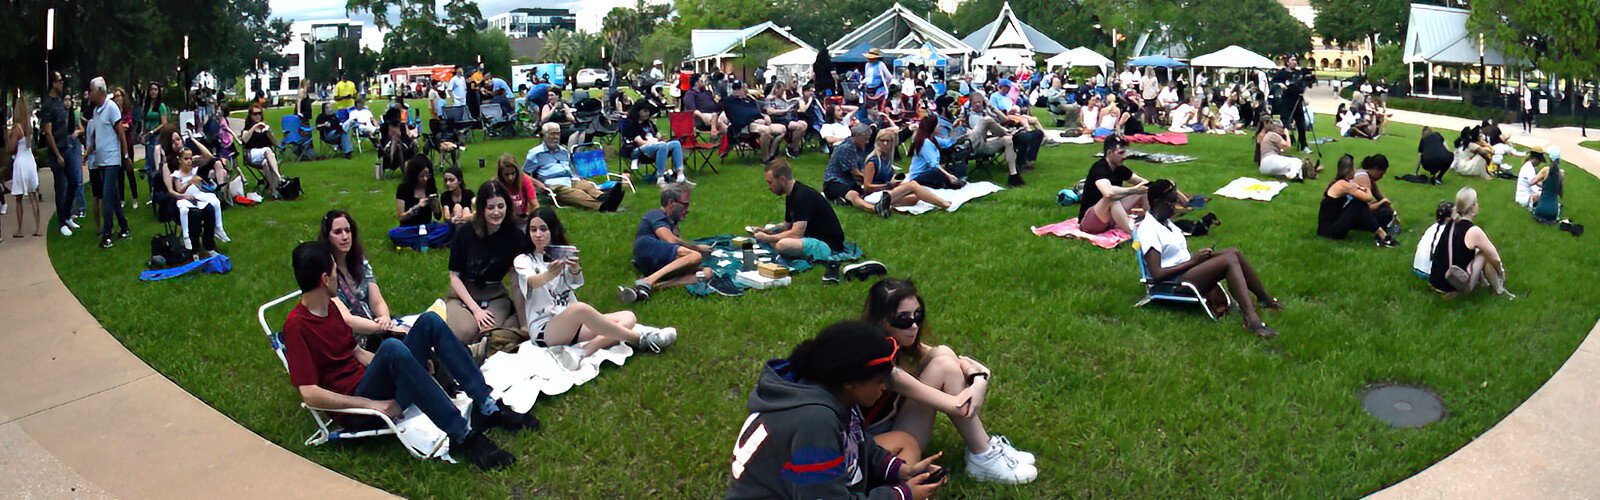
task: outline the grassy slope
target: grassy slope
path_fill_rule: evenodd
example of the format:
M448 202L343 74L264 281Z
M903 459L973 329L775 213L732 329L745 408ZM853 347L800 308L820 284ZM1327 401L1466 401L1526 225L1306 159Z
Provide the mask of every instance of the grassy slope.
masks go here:
M849 237L901 276L915 277L927 298L933 338L984 361L998 372L984 418L990 428L1040 456L1041 479L1023 487L990 486L959 476L948 489L957 496L1011 497L1220 495L1283 496L1357 496L1401 480L1460 447L1502 418L1555 371L1594 324L1600 287L1575 286L1570 270L1600 268L1600 257L1582 241L1537 224L1511 203L1512 183L1449 178L1444 188L1385 181L1409 228L1402 249L1376 250L1365 237L1339 243L1314 237L1317 185L1293 185L1270 204L1221 199L1208 208L1224 221L1217 234L1191 244L1242 247L1289 310L1266 317L1283 335L1266 343L1242 332L1237 313L1215 324L1193 309L1131 308L1140 293L1132 252L1030 235L1027 226L1059 221L1077 212L1054 204L1054 192L1082 177L1094 146L1046 148L1028 186L979 199L959 212L880 220L858 211L840 215ZM339 206L356 213L386 297L395 311L417 311L445 292L445 252L399 253L388 247L383 232L393 218L393 180L371 180L371 155L356 160L289 164L285 171L306 181L306 198L227 212L235 272L152 284L133 281L157 227L146 209L135 215L135 237L105 252L89 238L53 236L50 251L63 280L106 328L151 365L214 407L281 446L364 482L407 496L496 496L540 492L566 497L614 497L651 491L698 498L718 496L727 483L729 450L760 360L779 355L826 323L859 315L866 284L824 286L816 271L798 276L795 286L736 299L695 299L675 290L635 309L646 323L679 327L681 342L662 356L642 356L571 393L539 402L543 432L494 436L522 459L513 470L484 475L468 467L415 461L386 439L309 448L300 443L312 428L255 323L254 307L293 288L287 249L312 236L326 209ZM1516 301L1481 296L1443 303L1408 271L1413 247L1433 205L1464 184L1478 187L1485 205L1480 220L1506 256ZM591 287L579 295L605 311L620 307L608 286L632 279L627 245L639 215L654 204L656 189L648 186L629 199L620 215L563 211L574 242L584 249ZM781 218L781 203L765 191L757 167L730 163L717 175L703 175L684 233L693 237ZM1188 147L1139 147L1195 155L1200 161L1175 166L1131 165L1147 178L1174 178L1190 193L1213 191L1235 177L1254 174L1247 137L1196 136ZM1421 430L1394 430L1364 414L1357 397L1363 386L1387 380L1427 385L1445 398L1450 417ZM1329 163L1342 153L1389 153L1397 174L1409 171L1417 129L1399 125L1382 141L1343 140L1325 146ZM477 158L525 151L528 141L473 144L462 160L472 184L490 175L472 166ZM950 425L940 423L932 446L959 468L961 446ZM799 179L819 186L823 157L812 153L797 163ZM1581 220L1600 212L1595 196L1569 196L1569 212ZM1596 193L1596 178L1573 169L1571 193Z

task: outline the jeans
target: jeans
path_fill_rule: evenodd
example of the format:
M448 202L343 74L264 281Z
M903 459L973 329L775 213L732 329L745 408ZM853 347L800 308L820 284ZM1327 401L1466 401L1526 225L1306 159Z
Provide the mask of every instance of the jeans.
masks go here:
M145 147L145 162L143 171L146 173L147 177L152 173L158 171L155 153L158 145L158 141L155 132L147 135L144 145ZM154 190L152 188L152 195Z
M121 202L121 188L120 184L123 173L121 165L95 167L90 175L99 175L102 182L102 192L97 194L101 199L102 206L101 239L109 239L112 234L113 216L123 232L128 231L128 223Z
M683 153L681 145L677 140L653 143L649 145L641 147L636 150L636 155L640 156L653 155L655 159L655 165L658 170L665 170L670 159L671 171L676 172L682 169L683 163Z
M402 340L390 338L381 343L355 390L355 395L376 400L394 399L402 407L415 405L437 426L450 436L452 443L460 443L469 433L469 423L457 410L454 404L424 368L427 360L435 357L479 407L479 412L492 412L495 408L482 374L466 348L452 333L444 321L436 313L424 313Z
M75 140L69 138L66 142L58 145L63 158L62 164L52 163L52 170L55 181L55 206L58 222L64 224L81 202L82 168L82 146ZM49 155L52 161L54 155Z

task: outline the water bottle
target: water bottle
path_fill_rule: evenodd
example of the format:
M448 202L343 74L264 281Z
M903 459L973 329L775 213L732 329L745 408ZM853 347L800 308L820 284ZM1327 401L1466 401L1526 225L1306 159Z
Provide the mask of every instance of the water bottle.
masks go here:
M756 257L755 257L753 241L749 240L745 240L741 246L743 256L742 271L753 271L756 267Z
M484 169L486 165L485 160L483 157L479 157L481 158L478 158L478 165L480 169Z
M418 226L418 235L420 239L420 252L426 254L428 251L427 225L426 224Z

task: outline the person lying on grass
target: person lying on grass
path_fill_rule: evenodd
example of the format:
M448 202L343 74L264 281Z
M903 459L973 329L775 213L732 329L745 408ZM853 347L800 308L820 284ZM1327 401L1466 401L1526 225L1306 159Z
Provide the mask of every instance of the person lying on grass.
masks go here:
M661 329L638 324L635 314L629 311L602 314L592 306L577 300L574 291L583 285L584 281L578 250L568 241L565 229L554 208L549 206L538 209L527 221L525 229L532 245L527 252L517 256L513 263L517 276L517 289L523 300L523 317L528 334L537 346L555 348L551 352L565 369L577 371L583 358L622 342L629 342L657 353L675 341L678 332L672 328Z
M829 259L834 254L844 250L845 236L834 210L824 197L814 189L795 180L786 159L775 158L765 166L764 178L769 191L777 196L785 197L784 222L774 231L757 230L753 232L753 237L760 242L772 245L779 254L788 257L816 261Z
M885 278L871 286L861 320L882 328L896 343L898 349L889 381L890 390L872 404L861 406L867 431L878 444L908 462L917 462L930 441L937 413L945 413L966 444L966 472L980 481L1018 484L1030 482L1038 476L1033 454L1016 450L1004 436L989 436L979 417L990 381L990 370L973 359L958 355L948 346L931 344L925 328L925 305L911 280Z
M700 264L712 250L709 245L696 244L682 238L678 226L687 217L692 199L692 186L685 183L671 183L660 191L660 207L644 214L636 230L633 243L633 264L642 276L632 284L618 287L619 300L625 304L647 300L657 290L694 283L700 278Z
M894 368L898 344L877 327L865 322L854 321L833 324L796 346L787 358L764 362L757 385L748 398L749 415L737 434L731 462L731 481L724 498L730 500L759 499L803 499L822 498L929 499L946 481L942 468L934 464L940 453L914 463L898 458L869 438L858 407L871 405L882 397Z
M1512 299L1517 297L1505 288L1506 277L1504 264L1496 247L1482 228L1473 223L1479 212L1478 194L1472 187L1463 187L1456 193L1453 216L1436 235L1437 242L1433 245L1429 283L1447 299L1471 293L1481 285L1489 285L1496 294ZM1466 272L1460 282L1452 282L1449 271L1453 266Z
M1238 249L1232 248L1216 251L1209 247L1190 254L1184 233L1171 221L1178 204L1178 190L1173 183L1164 179L1149 183L1150 212L1139 224L1134 235L1144 250L1141 256L1152 281L1176 280L1192 284L1203 294L1218 316L1225 315L1229 307L1220 287L1225 280L1244 317L1244 328L1266 340L1276 337L1278 333L1263 322L1256 309L1257 300L1268 309L1282 309L1285 305L1266 291L1254 268Z
M513 260L531 245L516 216L510 212L510 196L498 181L487 181L477 191L472 222L453 233L448 269L450 287L446 302L447 314L451 330L462 343L471 346L483 340L484 333L495 328L517 325L516 311L504 283L505 276L511 271Z
M1325 190L1319 206L1317 225L1317 234L1321 237L1338 240L1345 239L1352 230L1357 230L1374 233L1376 244L1381 247L1393 247L1398 245L1377 216L1374 206L1388 208L1368 188L1355 181L1354 157L1345 153L1337 163L1336 177ZM1388 214L1393 217L1392 209Z
M342 309L334 299L335 261L332 249L322 242L308 242L298 245L292 252L292 268L302 296L299 303L289 314L282 332L284 354L291 384L297 387L303 401L311 407L326 409L364 408L381 412L391 419L401 418L404 406L415 406L449 437L449 452L485 470L497 470L513 465L516 457L504 451L483 434L492 426L509 430L538 429L537 418L498 407L465 346L455 339L439 315L426 312L409 330L404 339L385 339L375 352L357 347L352 330L344 321ZM427 372L421 360L436 359L472 399L475 406L464 419L451 399Z
M322 218L318 239L332 250L335 260L334 290L338 306L347 326L360 338L362 348L375 349L379 341L393 333L395 323L377 282L373 269L365 256L364 247L360 239L358 225L353 216L343 210L333 209Z

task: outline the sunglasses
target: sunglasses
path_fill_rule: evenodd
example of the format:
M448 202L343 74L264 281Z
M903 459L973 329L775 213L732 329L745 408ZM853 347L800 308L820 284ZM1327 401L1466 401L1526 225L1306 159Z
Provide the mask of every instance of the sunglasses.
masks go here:
M865 366L870 367L885 364L892 363L896 357L900 348L900 344L891 337L885 337L892 347L890 354L884 357L873 359L867 362Z
M920 308L910 313L900 313L888 319L887 323L892 327L899 329L908 329L914 326L919 326L923 324L926 318L924 309Z

